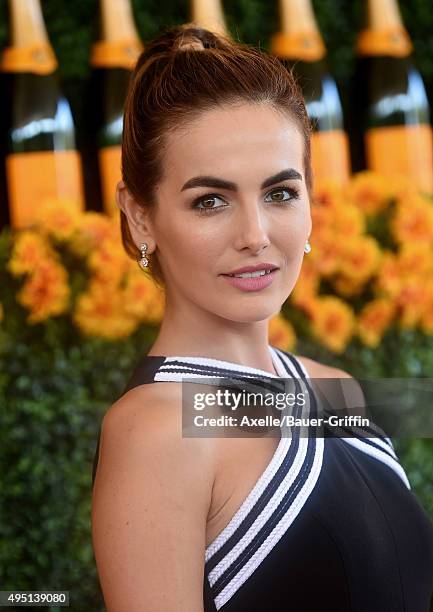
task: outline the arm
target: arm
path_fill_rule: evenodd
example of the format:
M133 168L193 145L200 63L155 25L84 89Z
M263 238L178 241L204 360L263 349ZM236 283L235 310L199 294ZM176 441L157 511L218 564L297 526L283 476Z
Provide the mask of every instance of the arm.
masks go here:
M129 392L111 407L102 422L100 458L92 499L92 539L101 586L108 612L203 612L203 582L206 522L213 485L213 466L206 439L182 438L180 401L168 401L167 396L147 388L140 387Z

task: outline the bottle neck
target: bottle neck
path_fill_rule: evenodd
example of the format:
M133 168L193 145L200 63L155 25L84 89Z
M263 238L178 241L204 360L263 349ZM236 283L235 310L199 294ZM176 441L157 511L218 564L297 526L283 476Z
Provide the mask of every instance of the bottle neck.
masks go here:
M40 0L9 0L10 30L10 45L4 50L1 65L1 70L7 72L33 72L39 74L50 74L57 68L57 62L52 48L49 41L41 7Z
M366 27L359 33L357 41L357 51L359 55L374 56L389 56L404 57L410 54L412 50L412 43L403 23L397 0L366 0Z
M139 38L134 21L130 0L100 0L100 39L92 47L90 62L93 67L109 68L114 67L132 69L139 55L144 48Z
M203 28L222 35L228 36L229 34L220 0L190 0L190 20Z
M317 61L323 58L327 52L316 21L312 5L311 0L279 0L279 13L281 30L272 36L271 41L271 52L281 58L311 62Z

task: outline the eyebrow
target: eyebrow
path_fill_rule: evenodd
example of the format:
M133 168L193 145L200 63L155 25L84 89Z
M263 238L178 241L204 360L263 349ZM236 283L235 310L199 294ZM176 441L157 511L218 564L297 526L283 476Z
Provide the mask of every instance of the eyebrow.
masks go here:
M188 180L182 187L181 191L192 188L201 187L209 187L229 190L237 192L238 191L238 187L236 183L212 176L198 176ZM302 180L302 175L293 168L289 168L279 172L276 174L264 180L260 188L263 189L284 180Z

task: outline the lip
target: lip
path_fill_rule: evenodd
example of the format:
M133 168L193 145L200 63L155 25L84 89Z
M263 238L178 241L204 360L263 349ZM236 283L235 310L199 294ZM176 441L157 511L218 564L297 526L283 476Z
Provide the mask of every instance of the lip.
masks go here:
M268 274L261 276L253 278L242 278L225 275L221 275L229 283L233 286L243 291L249 292L254 291L259 291L264 289L270 285L273 281L279 269L275 269ZM264 268L260 267L259 270Z
M278 269L278 266L275 265L270 263L262 263L260 264L252 265L243 267L229 272L230 273L222 274L225 276L231 274L239 274L247 272L254 272L262 270L267 270L272 269L270 270Z

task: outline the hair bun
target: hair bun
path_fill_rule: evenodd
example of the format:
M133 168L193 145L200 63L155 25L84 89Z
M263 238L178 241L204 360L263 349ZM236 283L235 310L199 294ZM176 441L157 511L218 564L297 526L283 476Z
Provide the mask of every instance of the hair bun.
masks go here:
M201 51L205 49L214 48L225 48L231 45L231 41L229 37L209 30L201 27L193 22L189 22L178 26L172 29L174 35L173 46L173 51L196 50Z

